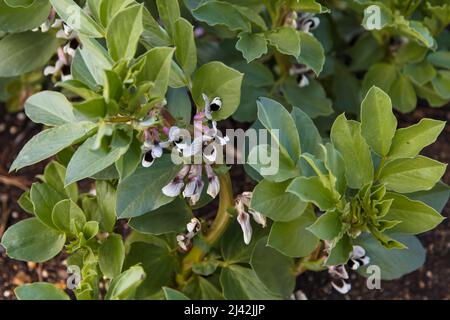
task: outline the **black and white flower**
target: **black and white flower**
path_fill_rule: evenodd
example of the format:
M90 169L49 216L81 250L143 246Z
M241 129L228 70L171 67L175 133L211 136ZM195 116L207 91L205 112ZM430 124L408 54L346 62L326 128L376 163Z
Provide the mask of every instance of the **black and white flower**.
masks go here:
M244 243L248 245L251 241L252 235L253 230L252 229L250 218L253 217L254 221L262 226L263 228L266 227L266 217L260 213L250 207L251 200L252 196L252 192L244 192L243 194L239 195L236 199L234 208L237 212L237 220L241 227L243 234L244 239Z
M203 99L205 104L204 111L204 113L206 117L208 120L212 120L212 116L213 112L215 112L219 111L222 107L222 101L220 97L216 97L212 99L212 102L206 94L202 94Z
M185 185L184 180L190 170L190 166L185 164L173 180L161 190L167 196L172 197L176 197L181 194L182 189Z
M193 240L196 235L201 231L201 223L197 218L193 218L186 226L187 232L182 234L177 235L176 239L179 247L184 251L188 251L192 245Z
M216 198L220 191L220 182L218 177L215 173L213 169L210 165L206 164L205 167L206 175L207 173L208 183L207 194L211 196L212 198Z
M320 23L320 19L313 14L311 13L302 13L298 15L297 24L297 26L300 31L309 32L312 30L316 29L318 27Z

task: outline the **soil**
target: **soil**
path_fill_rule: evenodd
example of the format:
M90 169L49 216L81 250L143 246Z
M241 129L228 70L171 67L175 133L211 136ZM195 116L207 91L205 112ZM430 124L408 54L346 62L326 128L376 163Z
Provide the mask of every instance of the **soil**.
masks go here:
M382 290L369 290L366 286L365 279L355 273L351 274L352 289L348 295L341 295L332 289L329 276L327 272L318 273L306 272L298 280L298 287L311 299L450 299L450 221L446 219L438 228L419 237L423 244L427 249L427 259L425 265L420 269L397 280L391 281L382 281ZM0 238L5 229L28 216L18 205L17 201L22 192L28 188L36 180L35 175L42 173L45 162L22 170L18 173L8 174L8 170L12 162L25 143L35 134L39 132L42 128L28 120L23 113L7 113L2 105L0 108ZM6 300L15 299L13 289L22 284L38 281L44 281L53 283L64 289L67 276L64 262L65 258L63 254L48 262L40 264L21 262L9 259L0 244L0 300ZM399 126L404 127L416 123L424 117L450 121L449 106L445 108L435 109L420 106L414 113L406 115L398 114ZM439 138L437 143L425 149L424 154L442 162L450 163L450 125L447 125L444 132ZM233 181L241 181L241 185L236 188L236 192L250 190L253 184L248 177L243 178L243 169L238 167L232 170ZM450 217L450 203L448 202L443 214L446 218ZM448 169L443 180L450 184L450 172ZM205 213L212 210L205 209Z

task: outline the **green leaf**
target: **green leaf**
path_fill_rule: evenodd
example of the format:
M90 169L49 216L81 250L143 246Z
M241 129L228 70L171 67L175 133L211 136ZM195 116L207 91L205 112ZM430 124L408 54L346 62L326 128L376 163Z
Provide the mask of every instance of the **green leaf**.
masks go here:
M44 262L49 260L56 256L62 249L65 243L65 235L55 230L49 228L43 224L36 218L30 218L19 222L7 229L2 238L2 244L6 249L6 253L10 258L23 261Z
M99 232L99 223L96 221L87 221L83 227L83 235L86 241L93 239Z
M289 186L287 191L295 195L303 201L307 203L310 202L314 203L321 211L326 211L335 208L337 203L338 199L336 199L333 192L323 184L320 177L316 176L311 177L299 177L293 180Z
M415 84L420 85L424 85L429 82L435 77L437 73L435 69L429 62L425 61L421 61L421 62L413 64L409 64L404 67L404 74L408 76Z
M180 18L180 9L179 5L178 0L156 0L157 7L158 9L159 15L164 24L166 31L167 29L170 35L174 31L176 21Z
M30 195L30 191L25 191L20 197L17 202L22 209L26 212L30 214L34 214L34 212L33 203L31 202Z
M134 229L142 233L159 235L174 232L180 232L184 230L187 224L193 216L191 210L184 199L177 198L172 202L153 211L139 217L133 218L129 221L129 225Z
M253 195L251 203L251 208L275 221L290 221L295 219L302 215L307 206L307 203L302 201L296 196L287 192L286 190L289 185L290 181L279 183L274 183L263 179L256 187L253 192Z
M250 24L246 19L239 11L236 7L229 3L220 1L208 1L199 6L192 11L194 18L207 24L213 26L221 25L226 27L232 31L239 31L250 32L251 28Z
M205 104L202 95L205 94L211 101L216 97L220 97L222 101L222 108L218 111L213 113L213 118L216 120L222 120L227 118L233 114L239 105L241 96L240 91L243 78L243 74L227 66L220 62L211 62L204 65L198 69L193 80L193 86L192 93L194 101L199 109L203 109Z
M73 111L72 105L62 93L51 91L42 91L30 97L25 104L25 111L28 117L35 123L41 123L50 126L57 126L77 121Z
M332 127L331 132L331 139L334 145L341 154L344 160L346 169L346 178L349 187L357 189L361 188L366 184L372 181L374 176L374 169L370 150L368 145L362 136L361 131L361 125L357 122L351 120L347 120L344 113L337 118Z
M69 296L62 290L54 286L53 284L41 282L36 282L38 283L26 284L18 287L14 290L15 296L20 300L70 300Z
M98 7L99 9L99 19L102 23L103 26L107 27L116 14L117 14L123 10L123 9L132 4L135 3L133 0L99 0L100 3Z
M99 265L103 275L110 279L113 279L120 275L124 261L125 257L125 248L121 236L117 234L110 234L110 236L100 245L99 250Z
M409 248L404 250L388 250L379 244L377 240L368 234L358 237L355 243L361 246L366 250L366 255L370 257L370 265L376 265L380 267L381 273L381 278L385 280L391 280L399 278L421 267L425 261L426 251L416 237L405 235L396 235L395 239L405 244ZM367 277L372 274L367 272L367 267L363 267L358 270L359 273Z
M66 173L66 168L57 162L53 161L48 165L46 167L44 173L44 179L46 183L52 187L57 191L61 193L65 193L68 197L74 201L78 201L78 187L75 183L64 188L64 181Z
M396 131L397 125L397 121L392 111L392 105L390 97L380 89L376 87L372 87L367 94L361 105L361 133L366 141L375 152L381 156L386 156L390 149L393 137Z
M117 203L117 215L121 218L126 218L137 217L153 211L166 204L175 200L164 195L161 190L165 186L174 178L180 169L180 166L174 165L169 155L165 155L156 161L151 168L138 168L133 175L122 181L118 186Z
M339 235L342 229L342 224L339 213L337 210L329 211L319 217L314 224L306 229L311 232L320 239L327 240L331 241L332 240Z
M441 182L440 182L431 189L427 191L422 191L414 193L408 195L409 198L413 200L417 200L422 202L433 208L438 212L442 212L449 198L450 194L450 190L449 186Z
M298 219L287 222L275 222L272 227L270 233L268 243L269 246L279 251L285 255L291 257L304 257L311 253L316 248L319 243L319 239L306 229L315 222L316 218L314 211L310 206Z
M30 198L33 204L35 214L39 220L49 227L57 230L53 222L52 215L53 209L57 203L65 198L65 196L53 188L49 185L45 183L34 183L31 188L30 194Z
M445 122L432 119L423 119L418 123L409 127L397 130L392 142L391 150L388 155L388 159L409 158L417 156L423 148L435 142L437 138L444 128L445 126Z
M297 58L298 62L306 65L312 69L317 76L322 72L325 61L325 55L323 47L321 43L311 34L306 32L300 31L299 34L301 46L301 50L300 54Z
M106 181L96 181L96 189L98 209L90 214L90 219L98 222L101 230L108 232L112 232L114 228L116 221L116 199L117 199L115 187L110 183Z
M250 263L252 268L261 282L271 291L275 294L285 298L289 297L291 295L295 288L294 262L292 258L289 258L283 255L273 248L267 246L267 236L258 241L254 249Z
M347 263L350 257L350 254L353 248L352 244L349 237L345 234L343 237L336 239L337 241L335 244L334 242L330 252L330 253L325 263L327 266L331 266L343 264Z
M167 98L168 103L167 107L170 113L177 121L180 125L180 127L186 126L190 123L192 115L192 104L188 92L185 88L179 88L175 89L173 88L169 88Z
M384 183L389 191L390 190L401 193L410 193L423 190L430 190L438 182L445 172L447 165L426 157L418 156L414 158L402 159L397 159L387 163L380 173L380 182Z
M163 289L166 300L190 300L187 296L182 293L178 291L167 287L163 287L162 289Z
M142 152L141 147L142 143L136 137L132 141L128 150L116 163L116 168L120 176L120 179L123 180L133 174L141 162L142 156Z
M193 299L198 300L222 300L224 299L221 293L216 286L209 281L203 277L197 276L192 278L183 289L183 292Z
M25 7L14 7L10 6L4 1L0 1L0 31L11 33L17 33L33 29L39 26L47 20L51 7L50 3L47 1L34 1L32 5Z
M147 53L140 57L138 61L145 58L144 64L141 71L137 76L138 81L144 82L145 81L150 81L154 83L154 85L150 90L150 94L154 97L164 97L166 93L169 82L169 78L171 70L171 63L172 59L175 49L166 47L160 47L149 50Z
M417 96L422 97L420 98L426 99L431 107L441 107L447 104L449 99L445 99L438 94L435 90L431 83L428 84L423 86L417 86L415 87Z
M183 18L180 18L175 22L174 27L174 34L173 32L174 43L176 47L175 55L180 66L187 76L191 75L195 71L197 64L197 50L194 36L193 27L190 22Z
M236 49L240 51L243 55L247 62L248 63L254 60L259 58L268 52L267 42L263 34L246 32L246 33L239 33L239 39L236 44Z
M117 15L115 15L108 27L106 35L108 49L110 54L114 61L118 61L122 59L126 60L130 60L134 58L136 52L139 39L143 31L143 24L142 20L143 8L141 5L136 5L120 11Z
M60 42L52 32L45 33L28 31L28 32L13 34L9 34L0 40L0 77L15 77L38 69L44 66L56 52ZM0 14L0 24L1 22L1 12Z
M273 46L281 53L294 56L295 58L299 57L301 52L300 41L300 37L296 30L292 28L288 27L281 27L276 29L268 31L265 35L267 40L269 44Z
M52 219L54 226L62 232L72 235L76 235L83 230L83 228L86 222L86 218L82 210L76 203L69 199L64 199L59 202L53 207L52 214Z
M374 86L378 87L385 92L389 93L391 88L393 84L397 78L398 71L395 65L386 63L378 63L371 66L371 67L366 74L363 80L362 87L362 92L364 95Z
M270 133L272 137L276 142L279 147L280 151L282 157L290 158L295 163L301 154L300 141L295 122L287 110L279 103L273 100L266 98L261 98L257 100L258 110L258 118L263 125Z
M87 136L95 127L95 124L87 122L79 122L77 123L71 123L54 128L48 129L33 137L23 148L11 166L10 171L17 170L44 160L68 147Z
M327 116L334 113L331 100L327 98L325 90L319 82L315 80L310 80L310 84L306 87L300 88L296 82L291 80L292 81L287 81L281 88L286 99L290 104L300 109L312 118L316 118L320 116Z
M124 268L137 264L141 264L147 276L147 277L137 291L136 297L141 299L149 296L161 290L161 286L167 286L171 285L177 266L178 262L175 256L171 254L168 248L142 242L133 242L125 259Z
M293 108L291 115L295 122L298 133L300 140L301 149L303 153L317 154L319 150L319 146L322 142L322 139L318 130L314 123L308 115L299 108Z
M271 300L280 299L280 297L270 292L259 279L253 270L236 265L231 265L222 269L220 277L220 282L222 286L225 299L232 300Z
M119 75L115 71L105 70L104 73L105 77L104 86L103 96L106 102L108 103L112 100L119 101L123 93L124 87L123 89L123 84L122 80Z
M133 299L136 293L137 288L141 285L146 277L146 274L141 266L133 266L121 274L111 282L105 297L105 300L124 300Z
M448 51L436 51L438 52L433 52L428 55L427 60L429 62L435 66L439 68L442 68L447 69L450 64L450 52Z
M72 73L74 73L74 79L78 79L83 82L85 82L95 89L95 85L104 85L105 78L104 71L112 69L113 61L104 47L99 42L94 39L91 39L84 36L80 36L82 47L78 49L79 55L76 54L74 59L72 62ZM90 82L96 82L93 84Z
M401 221L401 223L393 227L390 231L396 233L417 234L425 232L433 229L445 219L431 207L419 201L412 200L405 196L392 193L388 193L385 198L394 200L387 215L384 218L388 220Z
M74 108L84 119L92 121L97 121L97 120L105 117L107 112L108 107L103 97L99 97L87 100L73 105Z
M91 176L107 168L116 162L128 149L130 141L129 136L120 131L116 131L113 136L111 146L108 146L104 144L97 150L93 150L95 143L95 137L90 138L76 151L68 165L65 183L67 185Z
M432 81L432 85L436 92L439 96L445 99L450 100L450 71L439 71L436 76Z
M61 18L66 23L73 29L86 36L95 38L99 38L104 35L104 31L102 27L98 24L80 7L72 0L50 0L53 7Z
M399 111L405 113L409 112L415 109L417 104L417 97L412 82L405 76L400 74L396 80L393 84L389 93L392 99L392 103L394 108Z

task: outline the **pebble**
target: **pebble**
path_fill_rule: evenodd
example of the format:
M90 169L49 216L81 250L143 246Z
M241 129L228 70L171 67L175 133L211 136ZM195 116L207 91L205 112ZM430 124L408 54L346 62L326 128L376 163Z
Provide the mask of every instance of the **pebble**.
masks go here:
M26 115L22 112L21 112L17 114L17 119L21 121L24 121L26 119Z
M7 126L3 123L1 123L0 126L0 132L1 132L5 131L6 127Z
M12 294L13 293L9 290L5 290L3 294L3 295L5 298L9 298Z
M48 271L47 270L43 270L42 273L42 277L44 278L48 278L49 276Z
M11 213L12 218L15 219L19 218L19 213L15 211Z
M18 130L17 127L13 126L11 128L10 126L9 132L12 136L13 135L17 134Z

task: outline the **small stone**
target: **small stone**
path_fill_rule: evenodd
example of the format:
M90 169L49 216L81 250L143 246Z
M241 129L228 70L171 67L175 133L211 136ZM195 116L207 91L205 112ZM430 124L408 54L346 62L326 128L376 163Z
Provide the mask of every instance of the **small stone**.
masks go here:
M13 126L11 128L10 126L9 133L12 135L16 135L18 131L17 127Z
M29 269L35 269L37 265L35 262L27 262L27 265Z
M30 283L32 279L31 278L29 275L22 271L19 271L14 278L13 277L12 284L15 286L20 286L26 283Z
M42 277L44 278L48 278L49 276L48 271L47 270L43 270L42 273Z
M17 114L17 119L21 121L24 121L26 118L25 114L22 112L21 112Z
M19 217L19 213L15 211L11 213L11 215L13 219L18 219Z
M9 290L5 290L3 294L3 295L5 298L9 298L12 294L13 293Z

